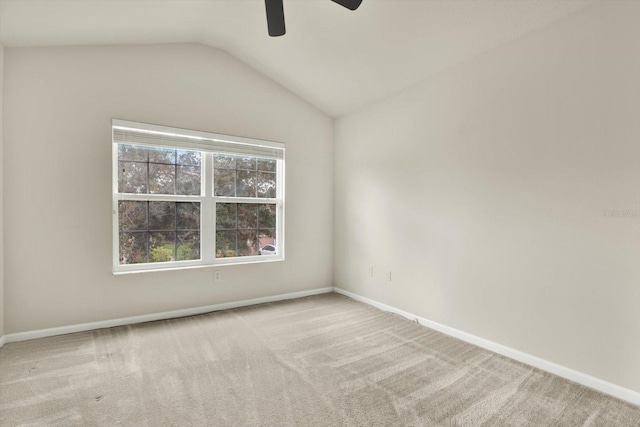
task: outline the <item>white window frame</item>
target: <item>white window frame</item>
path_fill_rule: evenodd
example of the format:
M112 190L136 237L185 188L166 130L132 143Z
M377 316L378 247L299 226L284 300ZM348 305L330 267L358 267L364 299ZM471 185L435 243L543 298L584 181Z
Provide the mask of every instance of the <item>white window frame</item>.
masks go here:
M285 147L282 143L149 124L116 119L112 119L112 158L113 274L119 274L218 266L281 261L285 260L284 205L284 188L285 176L284 153ZM120 254L118 205L121 200L138 201L182 201L201 202L200 239L200 259L189 261L155 262L131 264L120 264ZM118 146L122 143L199 151L202 153L201 164L201 195L135 194L118 192ZM272 204L276 205L276 234L275 238L277 251L275 255L264 255L215 258L216 203L239 203ZM253 149L278 153L276 160L276 198L228 197L214 196L214 154L263 156L251 154ZM180 137L181 141L159 144L116 141L115 130L148 133L150 137Z

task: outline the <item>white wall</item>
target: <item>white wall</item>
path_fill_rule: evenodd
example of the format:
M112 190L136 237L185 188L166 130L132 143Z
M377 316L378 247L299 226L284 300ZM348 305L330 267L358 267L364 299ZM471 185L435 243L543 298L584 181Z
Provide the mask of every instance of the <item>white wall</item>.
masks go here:
M159 45L123 47L5 48L4 172L5 176L5 333L12 333L226 302L332 286L332 202L333 122L329 117L225 53L198 45ZM286 262L221 267L222 281L214 283L212 268L112 276L111 157L111 118L122 119L278 141L286 143Z
M640 2L603 2L503 47L481 55L378 104L370 106L337 121L335 139L335 286L622 386L640 392ZM384 270L392 270L392 283L385 282ZM370 265L374 265L374 278L366 277Z
M4 333L4 266L3 237L4 233L3 218L3 172L4 168L3 163L3 86L4 52L4 48L0 43L0 337L2 337Z

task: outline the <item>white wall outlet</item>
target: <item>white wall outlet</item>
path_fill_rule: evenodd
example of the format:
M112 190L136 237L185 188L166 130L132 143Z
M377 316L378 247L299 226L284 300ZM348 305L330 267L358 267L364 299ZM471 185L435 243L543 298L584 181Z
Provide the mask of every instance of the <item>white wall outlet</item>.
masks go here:
M213 273L213 278L214 282L216 282L221 281L221 271L219 270L215 270Z
M368 269L368 273L369 277L373 277L374 273L374 267L372 266L371 265Z
M386 272L386 281L391 282L392 280L391 272L390 270Z

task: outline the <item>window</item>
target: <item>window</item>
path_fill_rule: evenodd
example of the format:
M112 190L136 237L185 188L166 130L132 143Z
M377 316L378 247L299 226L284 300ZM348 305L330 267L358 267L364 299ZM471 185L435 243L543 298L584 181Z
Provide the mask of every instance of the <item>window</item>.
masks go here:
M284 144L117 120L113 120L113 235L114 256L113 269L117 273L240 263L284 260Z

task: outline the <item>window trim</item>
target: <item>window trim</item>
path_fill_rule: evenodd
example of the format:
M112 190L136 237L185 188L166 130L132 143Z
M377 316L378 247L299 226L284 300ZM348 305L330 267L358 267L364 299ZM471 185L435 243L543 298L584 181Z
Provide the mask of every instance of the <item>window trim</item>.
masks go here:
M156 125L112 119L112 239L113 275L124 274L197 268L284 261L285 257L285 210L284 185L285 181L284 160L285 145L281 143ZM201 203L200 260L155 262L131 264L120 264L120 237L118 203L122 200L159 201L197 201ZM116 129L121 129L172 137L172 144L130 143L129 144L192 150L202 152L201 169L201 195L139 194L118 192L118 145L128 143L115 137ZM263 203L276 205L276 240L277 254L265 256L259 255L215 258L216 210L216 203ZM215 196L213 158L216 153L226 155L251 156L276 159L276 198ZM269 154L250 154L251 147L257 147L260 152ZM235 143L240 151L236 153L228 151ZM184 141L194 140L193 147ZM217 147L223 147L219 152Z

